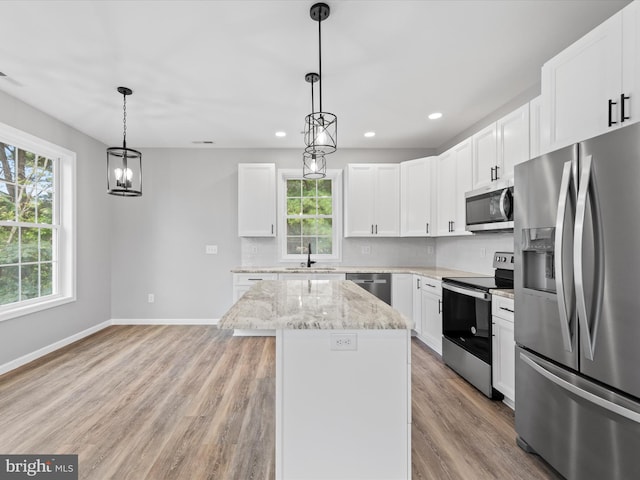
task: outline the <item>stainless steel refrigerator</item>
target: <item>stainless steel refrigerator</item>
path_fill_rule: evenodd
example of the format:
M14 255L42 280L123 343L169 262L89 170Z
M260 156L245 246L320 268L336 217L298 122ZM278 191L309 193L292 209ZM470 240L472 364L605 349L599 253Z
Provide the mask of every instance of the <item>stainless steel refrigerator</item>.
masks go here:
M541 156L516 166L514 191L515 291L516 387L516 429L520 446L541 456L568 479L640 479L640 123Z

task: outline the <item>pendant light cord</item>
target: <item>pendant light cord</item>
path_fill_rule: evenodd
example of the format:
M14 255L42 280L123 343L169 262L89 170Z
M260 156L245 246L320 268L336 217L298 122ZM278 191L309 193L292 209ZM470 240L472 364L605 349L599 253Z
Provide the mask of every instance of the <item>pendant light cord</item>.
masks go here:
M319 112L322 112L322 68L321 45L321 25L322 19L318 19L319 33Z
M127 149L126 148L126 115L127 117L126 110L126 94L123 94L123 148Z

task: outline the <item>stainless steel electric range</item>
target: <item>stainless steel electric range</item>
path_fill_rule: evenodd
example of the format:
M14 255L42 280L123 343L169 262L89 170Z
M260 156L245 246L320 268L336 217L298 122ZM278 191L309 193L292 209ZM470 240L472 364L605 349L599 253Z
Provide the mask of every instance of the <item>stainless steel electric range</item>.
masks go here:
M491 289L513 289L514 254L506 252L495 252L493 263L495 270L494 276L444 278L442 283L443 293L443 310L442 314L443 330L443 358L444 362L487 396L496 400L504 397L492 387L492 334Z

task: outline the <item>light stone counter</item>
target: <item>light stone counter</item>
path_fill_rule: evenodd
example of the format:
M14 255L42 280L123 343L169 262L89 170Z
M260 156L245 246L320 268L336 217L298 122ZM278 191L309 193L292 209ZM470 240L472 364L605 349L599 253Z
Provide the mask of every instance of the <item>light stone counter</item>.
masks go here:
M493 295L499 296L511 299L514 299L514 290L512 289L491 289L490 292Z
M257 283L239 299L219 321L218 328L225 329L336 329L412 329L412 323L391 307L352 282L346 281L312 280L292 280L282 281L266 280Z
M437 280L441 280L445 277L468 277L487 276L481 274L439 267L428 267L408 266L404 267L376 266L317 266L309 268L303 267L286 267L282 266L266 267L255 267L248 266L244 267L238 267L231 270L232 273L393 273L400 273L415 274L429 277Z

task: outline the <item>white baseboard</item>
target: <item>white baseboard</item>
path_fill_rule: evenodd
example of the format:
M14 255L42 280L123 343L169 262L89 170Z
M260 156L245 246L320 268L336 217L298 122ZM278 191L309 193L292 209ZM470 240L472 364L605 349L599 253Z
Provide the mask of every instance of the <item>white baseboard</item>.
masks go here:
M26 364L52 352L110 326L112 324L109 320L99 324L63 339L41 348L35 351L8 362L0 366L0 375L8 372Z
M111 319L94 326L44 347L1 365L0 366L0 375L4 374L41 357L110 326L113 325L217 325L219 319Z
M111 319L111 325L217 325L219 319Z

